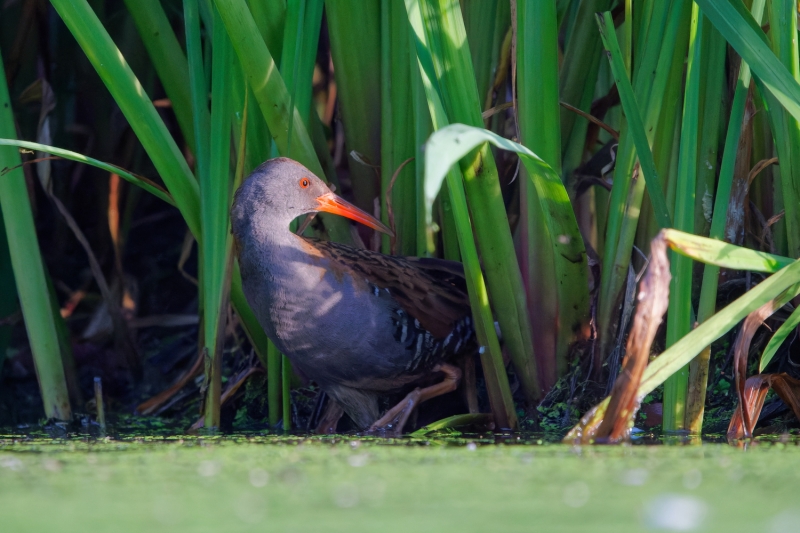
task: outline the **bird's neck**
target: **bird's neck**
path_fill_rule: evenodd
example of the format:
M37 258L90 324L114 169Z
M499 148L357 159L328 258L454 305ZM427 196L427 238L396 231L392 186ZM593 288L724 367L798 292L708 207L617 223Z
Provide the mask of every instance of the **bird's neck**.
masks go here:
M284 217L270 216L248 218L244 224L234 224L234 232L239 250L239 258L243 276L250 274L269 284L291 283L312 275L309 271L317 272L320 266L318 252L303 238L294 234L289 228L291 221Z
M302 250L302 243L300 238L289 229L290 220L275 220L274 223L262 224L251 227L244 238L246 242L240 242L245 250L257 251L261 259L270 264L285 262L294 252Z

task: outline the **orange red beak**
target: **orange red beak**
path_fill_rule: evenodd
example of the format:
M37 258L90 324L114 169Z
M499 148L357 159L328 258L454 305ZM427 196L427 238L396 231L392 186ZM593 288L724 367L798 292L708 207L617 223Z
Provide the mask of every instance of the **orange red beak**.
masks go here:
M318 204L317 208L319 211L326 212L346 217L391 236L394 236L393 231L374 217L331 192L316 197Z

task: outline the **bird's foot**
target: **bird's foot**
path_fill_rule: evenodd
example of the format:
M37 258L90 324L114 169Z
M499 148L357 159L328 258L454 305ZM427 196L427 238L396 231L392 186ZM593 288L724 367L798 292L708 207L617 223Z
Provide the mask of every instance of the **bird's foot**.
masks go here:
M390 436L400 436L410 415L419 404L432 398L455 390L461 378L461 370L449 364L442 364L434 367L433 372L443 372L445 376L442 382L423 389L418 388L408 394L405 398L371 426L368 432Z
M460 369L449 364L441 364L433 368L434 372L444 372L444 379L440 383L421 389L417 388L411 392L400 402L370 427L369 433L385 436L400 436L410 415L419 404L434 397L456 390L462 374Z
M409 417L419 402L422 391L418 388L408 394L404 399L391 409L382 417L373 424L368 431L369 433L384 436L398 436L402 435L403 429Z

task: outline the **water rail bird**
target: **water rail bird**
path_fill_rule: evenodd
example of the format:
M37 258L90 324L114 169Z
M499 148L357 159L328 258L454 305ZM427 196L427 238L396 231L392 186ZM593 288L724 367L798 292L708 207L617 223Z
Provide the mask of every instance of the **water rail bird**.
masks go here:
M392 231L377 219L334 194L325 183L302 165L288 158L276 158L263 163L249 176L236 193L231 212L232 227L246 298L270 340L289 358L296 371L315 382L332 399L316 431L333 432L344 411L361 430L399 435L417 404L456 389L462 374L456 363L465 356L476 353L477 346L462 264L438 259L391 256L360 248L307 238L290 232L290 223L299 216L320 211L342 215L386 234ZM414 387L402 401L381 416L378 398ZM424 386L432 375L441 376L434 385Z

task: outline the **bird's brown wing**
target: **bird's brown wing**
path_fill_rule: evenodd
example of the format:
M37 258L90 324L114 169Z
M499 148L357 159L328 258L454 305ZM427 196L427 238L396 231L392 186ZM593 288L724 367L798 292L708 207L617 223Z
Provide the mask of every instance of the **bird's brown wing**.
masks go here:
M471 313L462 264L456 262L429 258L414 258L385 255L365 249L356 248L332 242L303 239L336 266L351 273L357 278L362 277L369 283L381 289L386 289L403 310L418 321L421 327L428 331L437 339L442 339L449 335L458 321Z

